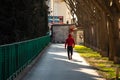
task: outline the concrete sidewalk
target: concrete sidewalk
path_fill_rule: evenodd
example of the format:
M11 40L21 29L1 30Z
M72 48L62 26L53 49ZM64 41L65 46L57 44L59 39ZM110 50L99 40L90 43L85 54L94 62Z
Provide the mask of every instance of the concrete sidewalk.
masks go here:
M83 58L79 56L80 55L76 52L73 53L73 58L72 60L68 60L67 55L67 53L65 49L64 50L64 45L62 44L51 44L50 47L48 47L42 56L40 60L39 58L38 64L37 62L36 64L28 73L22 80L105 80L101 78L91 66L90 67Z

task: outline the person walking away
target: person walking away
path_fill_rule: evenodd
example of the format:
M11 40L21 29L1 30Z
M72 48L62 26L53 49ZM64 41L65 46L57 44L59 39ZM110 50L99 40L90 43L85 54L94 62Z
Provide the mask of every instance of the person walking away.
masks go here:
M71 60L72 58L73 53L73 49L75 45L75 43L74 39L73 39L71 34L69 34L68 37L65 42L65 50L67 46L68 59Z

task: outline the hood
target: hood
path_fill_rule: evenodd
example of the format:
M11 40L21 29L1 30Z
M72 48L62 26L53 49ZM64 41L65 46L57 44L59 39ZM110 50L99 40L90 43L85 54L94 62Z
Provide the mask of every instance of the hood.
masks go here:
M72 37L71 33L70 35L69 33L68 37Z

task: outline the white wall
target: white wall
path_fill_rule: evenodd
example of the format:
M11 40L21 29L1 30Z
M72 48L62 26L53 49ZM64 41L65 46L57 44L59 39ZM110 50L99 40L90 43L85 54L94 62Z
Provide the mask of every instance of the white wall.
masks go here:
M70 13L65 3L63 2L57 2L54 0L50 0L49 8L50 6L49 10L50 8L50 11L52 11L50 15L53 16L63 16L64 18L63 22L66 23L68 19L69 23L71 23L71 18L72 18ZM54 1L56 2L53 2Z

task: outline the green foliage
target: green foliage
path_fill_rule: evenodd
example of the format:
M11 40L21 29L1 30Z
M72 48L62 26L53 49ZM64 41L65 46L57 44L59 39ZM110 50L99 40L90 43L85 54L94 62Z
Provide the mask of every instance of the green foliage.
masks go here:
M0 0L0 45L7 44L15 42L22 41L35 38L42 36L45 36L48 31L48 23L47 25L48 21L47 18L48 14L47 10L48 10L46 3L45 5L45 0Z

